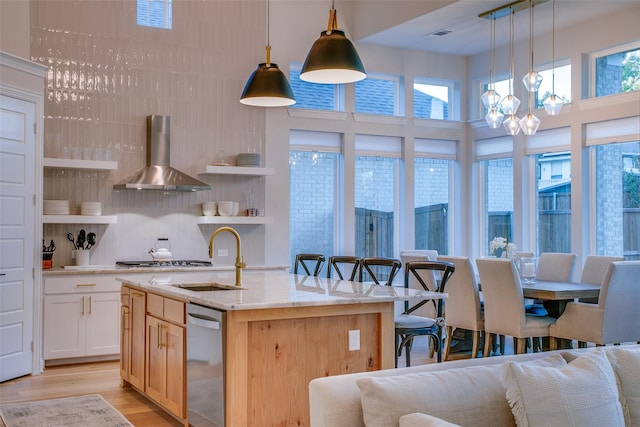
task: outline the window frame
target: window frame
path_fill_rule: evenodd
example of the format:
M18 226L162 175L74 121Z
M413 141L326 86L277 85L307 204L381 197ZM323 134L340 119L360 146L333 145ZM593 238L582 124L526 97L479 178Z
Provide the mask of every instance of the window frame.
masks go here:
M394 90L393 99L394 104L393 109L393 115L360 111L357 110L357 88L360 82L354 82L354 113L359 114L369 114L393 117L400 117L405 114L405 110L403 92L403 84L404 78L400 75L381 73L368 73L367 78L361 82L371 80L376 80L389 81L393 82L393 86Z
M606 95L596 96L597 69L596 62L599 58L632 50L640 50L640 40L632 42L593 52L588 55L588 71L589 87L587 95L587 98L600 98L610 96L620 95L627 92L622 92Z
M413 106L412 117L420 119L440 120L451 121L456 121L460 120L460 98L459 89L460 85L458 81L426 77L421 76L416 78L415 76L411 87L412 91L412 95L415 90L415 84L422 84L436 86L447 87L448 91L448 107L449 117L445 119L438 119L415 117L415 97L413 100Z

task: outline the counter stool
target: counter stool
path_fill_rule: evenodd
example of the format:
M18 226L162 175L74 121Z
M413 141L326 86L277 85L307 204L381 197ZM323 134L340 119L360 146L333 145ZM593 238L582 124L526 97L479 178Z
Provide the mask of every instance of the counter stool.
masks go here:
M327 268L327 278L331 278L332 271L334 269L340 280L345 280L343 276L342 272L340 268L340 264L344 264L345 273L348 271L346 266L352 265L351 272L348 279L350 281L354 281L358 272L360 265L360 258L353 256L331 256L329 260Z
M304 254L297 254L295 259L294 270L294 274L298 274L299 265L303 268L306 275L310 276L312 275L306 263L309 262L310 267L314 261L315 263L315 267L313 270L313 276L318 276L323 264L325 260L324 255L320 254L312 254L306 253Z

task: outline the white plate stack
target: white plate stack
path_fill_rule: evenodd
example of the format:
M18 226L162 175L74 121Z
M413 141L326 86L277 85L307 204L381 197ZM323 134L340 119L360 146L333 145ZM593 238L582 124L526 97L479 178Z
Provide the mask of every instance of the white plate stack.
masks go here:
M215 216L217 211L217 203L215 202L203 202L202 205L202 212L204 216Z
M218 214L221 216L233 216L237 215L238 209L238 204L237 202L229 201L219 201L218 204Z
M70 211L70 206L68 200L43 200L43 213L46 215L69 215Z
M81 205L81 215L97 216L101 215L101 203L99 202L82 202Z
M237 166L252 167L260 167L260 153L238 153L237 156Z

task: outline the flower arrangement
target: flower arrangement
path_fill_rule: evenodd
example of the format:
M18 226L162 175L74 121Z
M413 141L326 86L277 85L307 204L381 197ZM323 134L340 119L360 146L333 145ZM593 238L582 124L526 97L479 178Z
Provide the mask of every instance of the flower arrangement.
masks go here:
M503 257L506 258L513 258L514 254L517 249L516 245L508 242L507 238L503 237L495 237L490 243L489 248L490 254L499 258Z

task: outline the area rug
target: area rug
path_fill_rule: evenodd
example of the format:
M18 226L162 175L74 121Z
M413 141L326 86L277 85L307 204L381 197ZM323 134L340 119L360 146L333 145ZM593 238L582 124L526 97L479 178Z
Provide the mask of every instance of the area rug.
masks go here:
M134 427L129 421L99 394L49 400L14 403L0 405L0 414L6 427L63 427Z

